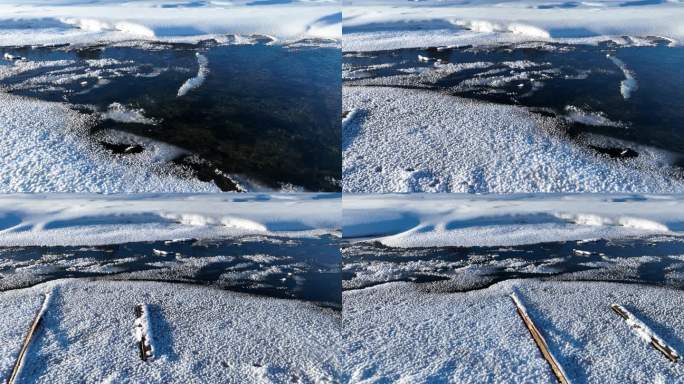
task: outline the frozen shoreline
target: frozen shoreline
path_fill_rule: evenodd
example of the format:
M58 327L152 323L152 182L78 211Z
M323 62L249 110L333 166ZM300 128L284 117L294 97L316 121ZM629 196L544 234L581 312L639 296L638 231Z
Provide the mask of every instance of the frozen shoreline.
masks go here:
M98 245L129 242L196 238L205 239L252 234L304 237L338 233L341 212L340 195L332 193L249 194L162 194L101 195L79 194L20 194L0 196L0 246L59 245Z
M343 111L354 111L343 124L342 148L343 152L343 192L368 193L399 192L459 192L482 193L571 192L684 193L684 182L671 175L672 154L659 149L630 143L640 154L637 158L619 160L600 155L568 139L557 129L559 121L531 113L526 108L477 101L430 91L373 86L344 86L343 91Z
M495 246L530 244L556 241L579 240L602 238L606 239L658 234L680 236L684 235L684 222L681 214L684 210L684 197L680 195L549 194L525 195L491 195L396 194L392 195L345 195L343 199L343 234L345 238L360 238L379 241L385 245L396 247Z
M372 51L433 46L474 45L483 45L529 41L594 44L601 41L612 40L619 43L630 44L623 36L662 36L671 40L673 45L684 39L684 31L676 21L684 17L684 7L679 2L665 2L653 4L624 1L608 1L574 2L525 0L517 2L505 1L446 1L426 0L411 5L382 0L353 0L344 4L344 29L343 51Z
M20 376L22 381L44 383L83 381L92 382L110 382L129 381L157 383L201 381L205 382L242 383L247 378L255 382L273 383L288 381L295 377L304 383L334 380L338 373L338 362L334 351L339 349L341 316L338 312L303 302L262 297L197 286L152 282L79 281L66 279L43 284L30 288L0 293L0 305L3 309L0 331L0 375L7 378L25 333L41 304L43 293L52 292L52 299L44 314L41 330L33 341ZM135 336L135 306L143 302L148 310L148 326L154 340L154 358L145 362L141 361Z
M4 0L0 3L0 25L6 25L0 38L0 46L19 45L85 44L95 42L111 42L138 39L154 41L173 41L194 42L227 34L245 35L260 34L270 35L277 40L285 42L308 38L329 39L339 40L341 36L341 20L340 3L336 1L311 1L280 4L247 0L229 1L205 1L189 2L156 0L144 1L115 2L100 0L86 3L78 1L62 1L49 5L42 1L28 1Z
M464 383L501 382L556 382L554 377L516 311L509 295L514 292L519 296L572 382L671 382L683 374L682 364L673 364L657 351L638 337L610 307L614 302L628 307L675 348L684 348L682 310L677 304L684 296L682 291L654 287L608 283L562 282L543 282L532 280L510 280L482 290L464 293L428 293L409 283L391 283L344 293L343 336L348 345L343 356L344 370L350 383L381 381L405 382L450 381Z

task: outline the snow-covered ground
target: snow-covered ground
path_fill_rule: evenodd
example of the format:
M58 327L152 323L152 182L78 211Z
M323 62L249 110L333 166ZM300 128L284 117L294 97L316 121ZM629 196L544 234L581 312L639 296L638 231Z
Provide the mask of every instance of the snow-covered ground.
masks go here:
M344 33L343 46L344 51L370 51L416 47L455 45L476 45L509 42L534 41L547 41L582 43L593 43L605 40L625 41L621 36L662 36L677 42L684 40L684 30L680 20L684 19L684 4L678 0L664 1L597 0L592 1L532 0L515 1L505 0L479 0L471 1L449 0L396 1L390 0L349 0L344 3L343 29Z
M361 238L365 240L377 240L386 245L396 247L485 246L499 246L600 238L609 239L637 236L668 235L684 236L684 196L678 195L545 194L529 195L487 195L475 196L452 194L407 194L403 195L345 195L343 199L343 234L345 238Z
M348 192L481 192L504 193L527 192L610 192L671 193L684 191L684 181L673 176L673 158L670 153L650 147L629 143L640 153L637 158L615 160L570 141L557 130L555 118L546 118L519 107L476 101L434 92L383 87L343 87L343 111L354 111L343 123L343 191ZM622 144L616 139L598 138L609 142L608 146Z
M170 164L171 160L185 151L177 147L130 134L115 132L110 134L124 137L128 142L145 145L147 150L140 153L123 156L116 156L88 138L86 133L93 122L93 116L79 113L60 103L42 101L0 92L0 166L3 170L0 174L0 192L90 192L101 193L124 192L219 192L219 188L213 183L199 181L184 169ZM122 118L121 114L113 113L112 117Z
M33 45L69 43L73 44L90 43L97 41L154 40L177 41L196 41L228 34L243 35L266 34L282 41L291 41L305 38L340 39L342 18L340 1L334 0L282 1L260 0L201 1L172 0L146 0L116 1L104 0L86 1L76 0L54 1L32 0L1 0L0 5L0 45Z
M293 194L257 194L223 195L218 194L106 195L76 194L20 194L0 196L0 246L59 245L97 245L128 242L196 238L205 239L252 234L296 237L339 233L341 210L339 194Z
M339 361L341 312L293 300L276 299L188 285L153 282L121 282L58 280L29 288L0 293L0 378L8 378L24 337L43 301L43 295L52 291L52 297L44 312L43 320L28 349L17 383L117 383L126 382L171 383L209 382L214 383L316 383L336 381L339 374ZM136 337L136 316L134 307L143 304L147 310L145 323L153 351L153 357L145 362L141 360Z
M626 284L591 282L542 282L531 280L510 280L483 290L461 293L429 292L412 283L389 283L374 287L343 292L344 316L343 322L344 352L342 357L345 380L352 383L387 382L527 383L532 382L555 383L555 378L516 310L510 295L516 293L571 382L578 383L680 383L684 375L682 362L673 363L634 332L611 308L612 303L626 308L651 330L676 350L684 351L684 314L681 304L684 294L681 290Z

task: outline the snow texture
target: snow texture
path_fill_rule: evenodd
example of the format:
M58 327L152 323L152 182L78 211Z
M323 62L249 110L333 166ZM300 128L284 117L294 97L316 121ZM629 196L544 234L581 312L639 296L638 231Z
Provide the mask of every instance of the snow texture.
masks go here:
M603 137L584 137L591 145L630 147L639 153L638 157L627 159L612 159L564 136L558 128L559 120L535 115L521 107L494 104L426 91L383 87L365 87L343 86L343 111L357 111L343 123L343 191L368 193L389 192L458 192L481 193L552 192L608 192L675 193L684 191L684 182L675 175L673 155L661 150L632 143L614 143Z
M684 18L684 3L677 1L625 1L619 0L569 1L526 0L520 1L498 0L428 0L399 2L390 0L351 0L344 3L343 42L343 51L371 51L435 46L480 45L534 41L569 43L594 43L610 40L620 43L636 43L641 36L659 36L670 40L673 46L684 39L684 32L679 21ZM626 40L623 36L633 37Z
M104 118L125 123L130 123L149 124L153 125L157 123L156 119L149 118L144 115L144 111L141 109L129 108L119 103L116 102L109 105L108 110L103 115Z
M201 238L206 239L249 234L278 235L297 237L336 233L339 229L341 210L339 194L251 194L229 195L213 194L111 195L48 194L0 195L0 246L57 245L97 245L141 241L165 240L183 238Z
M617 195L580 194L576 195L541 194L535 195L488 195L472 197L464 195L411 194L407 195L345 195L343 199L343 234L345 238L375 239L386 245L396 247L480 246L514 245L601 238L610 239L647 235L684 235L684 198L680 195L671 196Z
M632 95L638 88L638 84L637 80L633 71L629 69L623 61L613 55L609 54L606 56L624 73L625 79L621 81L620 88L621 94L625 100L629 99Z
M0 293L1 320L0 335L0 348L6 352L0 355L0 376L7 377L21 345L23 333L28 329L46 290L54 289L51 306L45 312L40 333L34 340L27 356L20 380L24 383L120 382L175 383L203 382L208 383L279 383L286 382L315 383L335 380L338 370L336 351L340 350L340 313L304 302L261 297L198 286L153 282L122 282L59 280L30 288ZM150 330L155 339L155 359L141 362L133 327L135 319L134 307L141 302L147 303Z
M199 53L196 53L198 64L198 71L197 75L185 81L181 86L178 91L177 97L181 97L185 95L192 90L200 87L204 82L209 72L208 65L208 59L203 55Z
M170 164L170 159L184 152L174 146L137 137L136 141L142 141L146 147L144 152L122 156L114 155L90 139L88 130L96 118L71 110L66 104L41 101L0 92L0 169L0 192L89 192L104 193L127 192L219 192L214 184L197 180L184 169ZM125 117L121 110L114 109L107 112L109 117L130 119L132 115ZM112 131L101 135L125 135L130 139L136 136Z
M392 283L343 293L344 307L343 334L345 347L342 359L346 382L355 383L384 382L528 383L535 382L551 383L556 381L548 365L539 352L509 296L514 291L524 300L529 313L572 383L616 383L679 382L684 375L684 365L671 363L662 354L633 336L632 332L610 308L611 303L618 301L635 312L675 348L684 346L684 312L680 304L684 297L681 290L626 284L594 282L547 282L510 280L483 290L459 293L428 292L411 283Z
M3 31L0 35L0 45L23 45L80 44L136 40L173 41L194 42L211 38L223 39L226 34L233 34L237 40L241 39L240 35L267 34L282 42L289 42L307 38L340 40L342 23L341 4L338 0L277 1L257 0L208 1L179 2L171 0L116 1L102 0L82 1L78 0L58 1L30 0L1 0L0 5L0 25Z

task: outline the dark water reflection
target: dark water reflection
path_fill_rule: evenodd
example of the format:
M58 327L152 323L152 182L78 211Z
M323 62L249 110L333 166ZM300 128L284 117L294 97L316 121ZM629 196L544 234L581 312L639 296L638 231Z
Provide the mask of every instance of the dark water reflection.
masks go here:
M340 256L338 237L330 236L297 239L278 237L250 236L233 239L141 242L89 247L60 246L56 247L12 247L0 248L0 286L2 290L14 289L62 278L96 278L168 281L207 285L220 288L269 296L310 301L337 308L341 307Z

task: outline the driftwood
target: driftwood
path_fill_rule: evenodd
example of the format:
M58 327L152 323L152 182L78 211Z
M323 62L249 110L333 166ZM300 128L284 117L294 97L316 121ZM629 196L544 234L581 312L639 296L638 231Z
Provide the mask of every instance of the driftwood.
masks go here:
M543 336L534 323L524 307L514 292L511 297L516 307L518 315L520 316L535 342L545 360L546 360L557 379L560 384L569 384L570 382L559 363L551 353Z
M681 357L678 353L663 340L656 335L628 311L623 307L617 304L612 304L611 306L612 310L625 320L632 329L645 339L649 340L650 344L668 358L671 362L677 362Z
M49 304L51 293L45 294L43 302L32 323L24 339L20 350L8 380L7 379L7 384L15 384L18 378L20 372L24 364L25 357L32 340L35 334L42 323L43 316Z
M139 353L141 360L146 361L154 357L154 350L153 350L151 337L149 329L149 316L147 306L143 304L139 304L135 306L135 315L136 319L134 323L135 329L135 333L137 340Z

